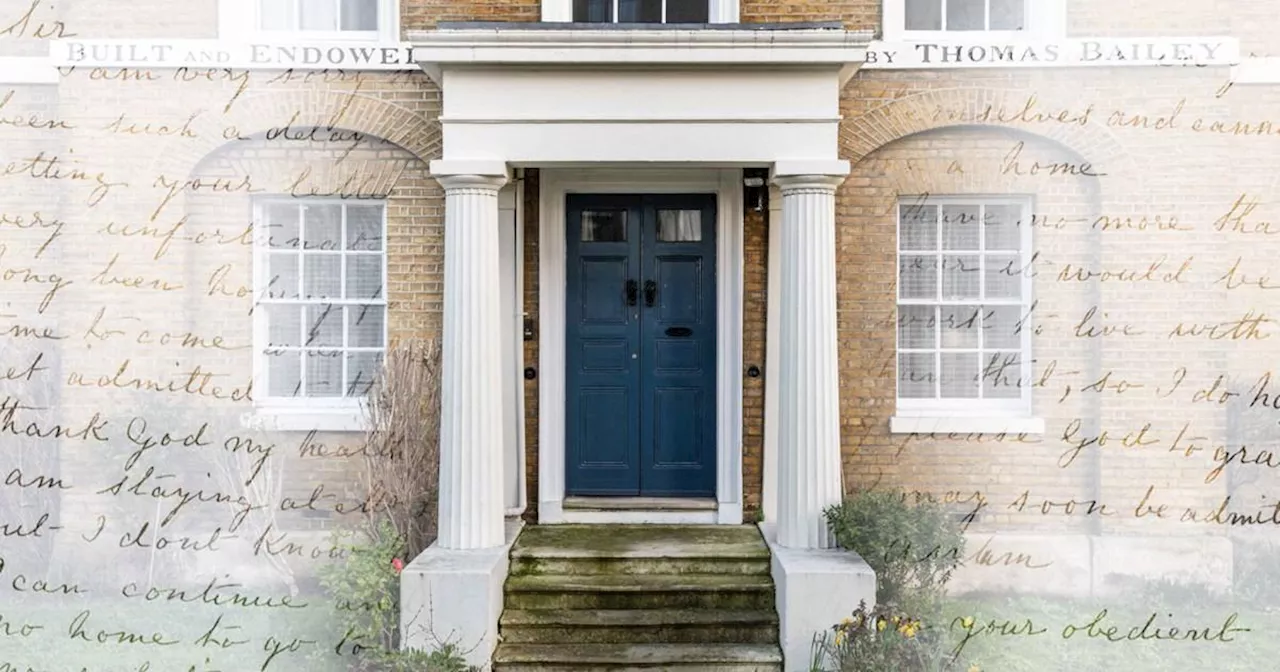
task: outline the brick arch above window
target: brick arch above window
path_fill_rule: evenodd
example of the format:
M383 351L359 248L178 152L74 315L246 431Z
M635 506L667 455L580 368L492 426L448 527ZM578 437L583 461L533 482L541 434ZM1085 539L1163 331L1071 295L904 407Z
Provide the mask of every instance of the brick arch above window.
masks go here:
M157 173L175 178L187 175L207 157L228 144L239 142L234 136L248 138L287 126L294 129L314 127L354 131L381 139L403 148L425 164L441 154L441 135L438 120L393 103L375 97L336 91L312 91L247 94L236 101L231 113L199 117L192 126L197 138L176 138L159 154Z
M1020 115L1034 119L1036 114L1067 114L1067 120L1086 112L1078 100L1064 101L1040 96L1032 91L979 88L952 88L930 90L896 99L857 116L846 117L842 123L840 137L841 157L856 164L880 148L906 137L929 131L953 127L972 127L1005 129L1058 144L1094 166L1106 167L1108 186L1140 194L1144 171L1113 133L1098 127L1097 123L1104 123L1106 111L1094 110L1088 123L1065 123L1057 121L1025 122L1016 120Z

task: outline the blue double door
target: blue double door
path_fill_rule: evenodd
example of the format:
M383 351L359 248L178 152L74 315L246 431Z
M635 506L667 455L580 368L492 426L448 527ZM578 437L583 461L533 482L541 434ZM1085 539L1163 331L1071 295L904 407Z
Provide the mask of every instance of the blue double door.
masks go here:
M715 198L713 194L647 195L573 195L567 195L566 390L566 490L568 495L704 497L715 496L716 305Z

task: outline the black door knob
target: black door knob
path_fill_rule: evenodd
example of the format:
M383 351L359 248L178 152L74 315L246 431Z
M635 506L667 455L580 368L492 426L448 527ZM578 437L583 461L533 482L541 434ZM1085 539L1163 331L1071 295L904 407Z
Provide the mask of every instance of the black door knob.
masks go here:
M524 369L524 378L527 380L532 380L536 378L536 370L532 367L528 367Z
M747 375L752 378L756 378L761 375L761 371L759 367L755 365L750 365L747 370Z

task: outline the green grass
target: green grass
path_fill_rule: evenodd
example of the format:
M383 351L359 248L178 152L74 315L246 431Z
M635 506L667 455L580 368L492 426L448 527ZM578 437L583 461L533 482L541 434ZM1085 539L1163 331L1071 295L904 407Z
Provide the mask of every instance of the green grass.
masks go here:
M958 644L966 637L962 658L978 662L984 672L1088 672L1114 670L1127 672L1190 671L1235 672L1280 669L1280 638L1274 636L1280 623L1280 614L1260 604L1233 603L1195 594L1154 594L1150 591L1111 599L1063 599L998 596L957 598L948 604L948 618L972 616L975 622L969 630L955 624L950 631ZM1136 636L1153 614L1157 615L1147 633L1159 628L1162 635L1173 634L1169 627L1179 628L1176 640L1127 639L1132 631ZM1189 641L1181 634L1191 629L1203 634L1207 628L1214 641ZM1249 629L1228 633L1226 642L1216 640L1231 614L1237 614L1231 627ZM1088 626L1105 608L1106 614L1091 633Z
M0 672L39 672L136 672L141 669L150 672L250 672L261 670L276 672L336 672L346 670L352 658L349 645L341 657L333 652L343 635L325 598L300 598L307 608L264 608L149 602L119 599L23 598L15 600L7 597L0 607ZM89 613L80 627L90 641L72 635L74 621L84 612ZM200 638L213 629L207 641Z

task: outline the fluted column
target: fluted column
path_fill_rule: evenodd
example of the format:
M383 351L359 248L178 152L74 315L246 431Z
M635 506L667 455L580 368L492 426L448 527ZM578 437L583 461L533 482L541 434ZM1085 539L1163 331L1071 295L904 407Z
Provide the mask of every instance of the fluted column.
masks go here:
M445 190L445 249L438 532L437 544L444 549L477 549L504 545L504 517L502 431L502 391L499 274L499 190L507 180L502 176L450 175L436 177Z
M842 497L836 307L835 238L835 190L844 178L826 175L774 177L783 198L779 263L781 283L778 406L778 468L777 539L780 546L792 548L828 548L834 545L823 514L824 507L838 503Z

